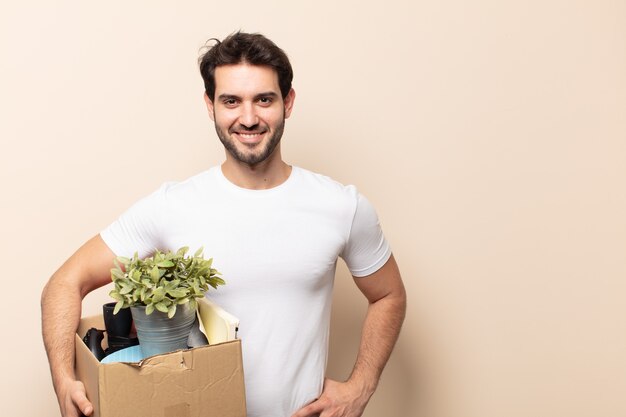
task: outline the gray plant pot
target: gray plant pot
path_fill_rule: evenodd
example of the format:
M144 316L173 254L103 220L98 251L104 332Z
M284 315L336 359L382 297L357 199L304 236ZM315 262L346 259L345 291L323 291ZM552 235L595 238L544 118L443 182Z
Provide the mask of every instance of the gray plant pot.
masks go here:
M167 353L180 349L187 349L187 342L190 331L196 317L196 311L190 308L188 303L177 306L176 314L170 319L167 314L156 310L149 315L145 315L145 306L132 306L131 310L142 352L145 357L163 353Z

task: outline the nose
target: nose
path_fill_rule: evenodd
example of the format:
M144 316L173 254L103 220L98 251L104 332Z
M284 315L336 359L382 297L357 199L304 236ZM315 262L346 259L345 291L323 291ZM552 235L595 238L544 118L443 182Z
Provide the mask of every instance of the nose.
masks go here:
M256 126L259 122L258 116L254 107L253 103L245 103L241 108L241 113L239 119L239 123L243 126L249 128Z

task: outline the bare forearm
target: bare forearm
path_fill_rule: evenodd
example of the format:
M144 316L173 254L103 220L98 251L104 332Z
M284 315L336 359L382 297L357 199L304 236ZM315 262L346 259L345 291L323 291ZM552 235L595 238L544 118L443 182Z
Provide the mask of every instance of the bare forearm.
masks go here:
M390 356L399 334L405 316L406 306L406 297L403 290L397 295L386 297L369 304L366 317L364 322L359 351L353 371L348 381L357 383L367 395L371 395L375 390L382 372Z
M110 282L110 270L114 255L98 234L96 235L75 252L52 277L43 290L41 299L42 317L42 334L49 361L51 373L61 412L64 417L74 417L93 414L93 407L87 398L84 385L75 378L74 366L75 354L75 334L80 320L82 299L91 291Z
M53 381L57 395L60 385L65 381L74 380L74 369L75 333L80 321L82 300L86 294L110 281L109 273L114 255L97 234L86 243L73 255L64 264L52 277L44 289L41 300L42 316L42 330L44 343L50 364Z
M74 360L75 340L74 336L80 319L82 298L80 293L70 285L66 284L61 272L57 272L43 290L41 302L42 314L42 330L44 343L48 357L50 368L55 389L58 393L59 386L65 381L75 379L74 372Z

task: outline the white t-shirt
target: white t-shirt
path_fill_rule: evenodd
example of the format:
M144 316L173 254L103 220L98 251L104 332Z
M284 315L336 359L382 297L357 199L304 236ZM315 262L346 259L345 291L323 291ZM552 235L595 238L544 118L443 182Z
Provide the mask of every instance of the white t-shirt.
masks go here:
M327 177L296 167L285 182L269 190L251 190L238 187L226 179L218 166L179 183L166 183L151 195L139 201L101 233L101 237L117 256L131 256L136 250L141 258L147 256L156 248L166 250L189 246L191 253L203 245L205 257L214 257L213 266L221 272L226 284L208 292L206 296L240 319L239 335L242 343L248 417L289 417L293 412L317 398L321 392L326 366L332 290L337 258L342 257L353 275L358 277L370 275L384 265L391 255L390 247L384 237L373 207L353 186L344 186Z

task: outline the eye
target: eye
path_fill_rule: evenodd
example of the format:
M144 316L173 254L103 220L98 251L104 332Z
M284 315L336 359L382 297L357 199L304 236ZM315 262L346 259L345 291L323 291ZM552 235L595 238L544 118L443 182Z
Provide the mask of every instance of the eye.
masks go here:
M237 100L233 98L230 98L223 100L223 104L227 107L233 107L237 104Z
M258 100L260 104L267 105L268 105L272 103L273 101L273 99L269 97L262 97Z

